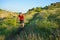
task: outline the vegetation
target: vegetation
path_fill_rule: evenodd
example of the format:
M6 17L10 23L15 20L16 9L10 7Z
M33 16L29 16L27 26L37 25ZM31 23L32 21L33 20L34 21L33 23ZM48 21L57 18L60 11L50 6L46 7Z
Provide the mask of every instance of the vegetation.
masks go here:
M28 10L26 14L25 15L25 26L23 30L19 31L20 27L19 24L19 20L17 19L18 17L18 13L14 12L11 12L0 9L0 40L60 40L60 2L56 2L58 3L52 3L51 5L47 6L43 7L45 8L39 7L33 8ZM20 34L17 33L20 32ZM4 16L4 14L5 14L5 15ZM3 16L2 17L2 15L3 15Z

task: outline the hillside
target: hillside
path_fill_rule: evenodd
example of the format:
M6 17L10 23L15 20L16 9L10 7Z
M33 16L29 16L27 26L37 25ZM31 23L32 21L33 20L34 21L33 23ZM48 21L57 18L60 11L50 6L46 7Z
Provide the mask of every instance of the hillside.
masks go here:
M45 12L46 15L53 14L53 15L57 13L55 12L60 12L60 2L55 2L57 3L50 3L52 4L44 7L45 8L39 7L33 8L28 10L26 14L27 17L25 18L28 20L30 20L33 16L34 15L38 13L43 15L44 15ZM42 14L42 13L43 13L44 14Z
M4 10L0 9L0 18L11 17L19 15L15 12L11 12Z
M46 6L42 9L51 9L60 8L60 2L55 2L57 3L52 3L48 6Z
M1 39L5 38L5 40L60 40L60 2L56 2L58 3L52 3L52 4L45 7L44 8L40 7L33 8L28 10L25 15L25 28L24 26L23 30L19 30L20 28L19 23L16 21L20 21L17 19L17 16L18 14L14 12L11 12L3 10L0 9L0 16L1 14L0 19L1 17L0 22L0 31L1 29L0 34L1 35L0 38ZM20 34L17 33L20 32ZM2 16L3 14L4 16ZM5 14L6 15L4 15L4 14ZM5 18L6 17L8 18ZM3 19L4 18L6 19Z
M44 9L40 7L33 8L28 10L25 17L26 17L26 22L28 23L26 24L27 25L26 28L24 28L24 31L21 32L20 35L22 34L23 36L18 36L18 38L19 38L23 40L25 39L25 40L60 40L59 38L60 38L60 36L59 36L60 34L59 33L60 33L60 6L59 6L60 3L58 4L57 3L54 3L54 4L59 5L56 7L54 6L54 7L51 7L51 5L48 6L50 8L46 9L45 8ZM53 8L52 10L51 8ZM24 36L26 36L24 37ZM50 7L51 7L51 8ZM55 8L54 8L55 7ZM25 35L24 35L25 34ZM58 37L57 37L58 36ZM25 37L26 37L26 38ZM23 38L24 38L24 39Z

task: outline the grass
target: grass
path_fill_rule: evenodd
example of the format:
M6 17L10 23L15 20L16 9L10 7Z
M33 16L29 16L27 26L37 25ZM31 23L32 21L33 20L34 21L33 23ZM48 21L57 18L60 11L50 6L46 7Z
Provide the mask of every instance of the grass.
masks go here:
M60 8L53 8L53 9L50 8L50 9L41 9L41 12L40 9L38 10L38 8L36 8L35 10L34 9L32 9L25 14L25 27L23 28L23 30L20 28L21 26L19 26L20 23L19 23L19 20L17 18L18 18L18 14L12 12L8 12L8 11L2 10L0 9L0 15L4 15L4 13L7 14L5 16L0 16L0 40L60 40ZM39 12L38 12L39 11ZM13 13L13 14L12 13ZM6 16L6 17L5 17ZM2 17L2 18L1 18Z

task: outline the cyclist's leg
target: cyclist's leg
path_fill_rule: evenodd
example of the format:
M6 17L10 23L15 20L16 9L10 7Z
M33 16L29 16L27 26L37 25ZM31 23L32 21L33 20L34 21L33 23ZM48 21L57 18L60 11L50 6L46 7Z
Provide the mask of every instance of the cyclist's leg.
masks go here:
M22 23L19 25L23 28L24 27L24 23Z
M20 23L20 25L23 29L24 25L24 20L21 20Z
M24 27L24 23L22 23L22 27Z

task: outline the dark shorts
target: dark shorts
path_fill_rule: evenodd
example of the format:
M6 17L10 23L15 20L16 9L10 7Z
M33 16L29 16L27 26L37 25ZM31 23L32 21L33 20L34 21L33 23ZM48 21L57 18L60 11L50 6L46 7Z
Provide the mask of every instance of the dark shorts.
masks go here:
M20 20L20 23L24 23L24 20Z

